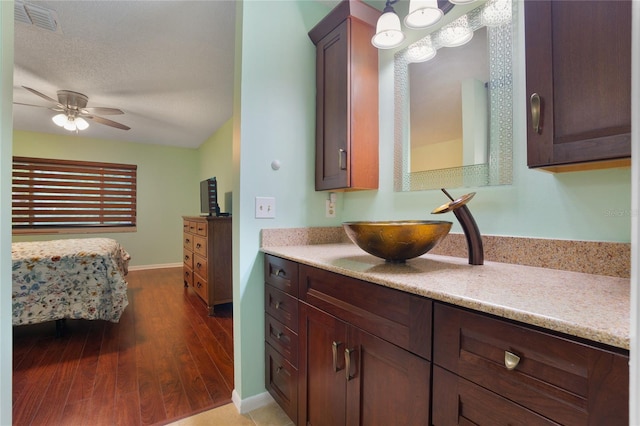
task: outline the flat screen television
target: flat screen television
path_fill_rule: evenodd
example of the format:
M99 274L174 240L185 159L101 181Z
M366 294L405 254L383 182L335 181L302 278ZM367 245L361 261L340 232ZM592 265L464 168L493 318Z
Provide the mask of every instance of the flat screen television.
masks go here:
M217 195L217 181L215 176L211 178L207 179L200 182L200 206L201 214L209 216L220 216L220 209L218 204Z

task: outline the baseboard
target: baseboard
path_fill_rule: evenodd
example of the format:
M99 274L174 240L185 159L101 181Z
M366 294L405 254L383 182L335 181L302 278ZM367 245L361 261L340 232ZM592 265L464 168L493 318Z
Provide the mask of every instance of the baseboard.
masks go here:
M168 263L166 264L144 265L129 266L128 269L130 271L149 270L150 269L160 269L167 268L182 267L184 263Z
M267 405L271 403L275 402L272 396L266 391L262 393L242 400L239 396L235 388L232 392L232 401L240 414L245 414L249 412Z

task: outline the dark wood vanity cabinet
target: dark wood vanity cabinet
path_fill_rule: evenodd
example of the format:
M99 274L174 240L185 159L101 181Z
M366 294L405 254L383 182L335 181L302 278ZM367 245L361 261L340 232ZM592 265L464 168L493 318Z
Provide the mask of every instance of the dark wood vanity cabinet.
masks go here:
M424 425L429 416L430 372L430 340L432 302L423 298L304 265L300 265L299 313L300 317L299 410L298 424L319 426L354 425Z
M527 166L555 172L630 165L631 151L631 1L584 1L537 0L524 2L525 23L527 105Z
M378 189L378 51L371 43L380 11L358 0L344 0L308 33L316 48L316 190Z
M433 425L471 424L576 425L628 425L629 358L627 354L606 350L496 318L435 302L434 306L433 399Z
M435 301L430 299L265 254L265 353L267 389L292 420L298 425L447 425L466 424L491 425L627 425L628 421L629 351L596 345L504 319Z

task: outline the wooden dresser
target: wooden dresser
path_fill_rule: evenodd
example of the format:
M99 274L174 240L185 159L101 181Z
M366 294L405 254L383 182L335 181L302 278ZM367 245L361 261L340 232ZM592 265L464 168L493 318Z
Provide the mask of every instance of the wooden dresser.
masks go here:
M230 217L209 217L183 216L183 271L185 287L190 286L207 305L210 317L214 315L214 305L232 302L232 222Z

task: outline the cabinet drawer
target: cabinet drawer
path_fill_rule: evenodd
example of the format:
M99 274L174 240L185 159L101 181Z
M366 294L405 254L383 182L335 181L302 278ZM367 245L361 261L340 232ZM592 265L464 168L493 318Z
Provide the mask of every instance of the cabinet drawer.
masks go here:
M193 277L193 287L196 292L203 300L208 301L208 285L207 280L203 278L194 272Z
M194 224L195 228L195 233L198 235L205 237L207 236L207 223L205 222L191 222Z
M187 233L190 232L190 226L189 221L183 221L183 233Z
M189 268L185 266L184 268L183 266L183 275L184 283L185 283L190 286L193 286L193 271Z
M195 234L196 230L196 227L195 222L191 221L189 221L188 224L189 228L189 232Z
M192 251L185 248L183 250L183 261L185 265L191 269L193 269L193 263L194 257Z
M195 235L191 238L193 238L193 250L195 254L198 254L206 258L207 256L207 239L200 236L195 236Z
M188 233L184 233L183 236L183 248L190 251L193 251L194 236Z
M298 370L294 367L267 343L265 346L265 382L266 387L269 392L289 417L295 422L297 418L298 404Z
M299 265L300 280L299 295L300 299L360 328L372 334L399 346L426 359L431 359L431 348L432 300L397 290L304 265Z
M297 299L269 285L265 285L265 311L270 315L295 332L298 332L298 304Z
M266 315L265 322L265 340L296 368L298 365L298 335L293 331L277 320L269 315Z
M193 271L203 277L206 277L208 272L207 259L202 257L202 256L195 254L197 255L194 255L193 266Z
M434 363L468 380L505 397L550 419L563 424L628 424L628 356L597 348L499 319L442 304L436 303L434 309ZM519 356L519 362L510 369L506 367L509 354Z
M265 282L282 291L296 297L298 296L298 264L288 260L269 255L265 255L265 259L264 263L265 269Z
M432 422L433 426L472 424L479 425L520 425L524 426L545 425L556 425L558 424L545 418L498 395L434 365L433 370L433 413Z

